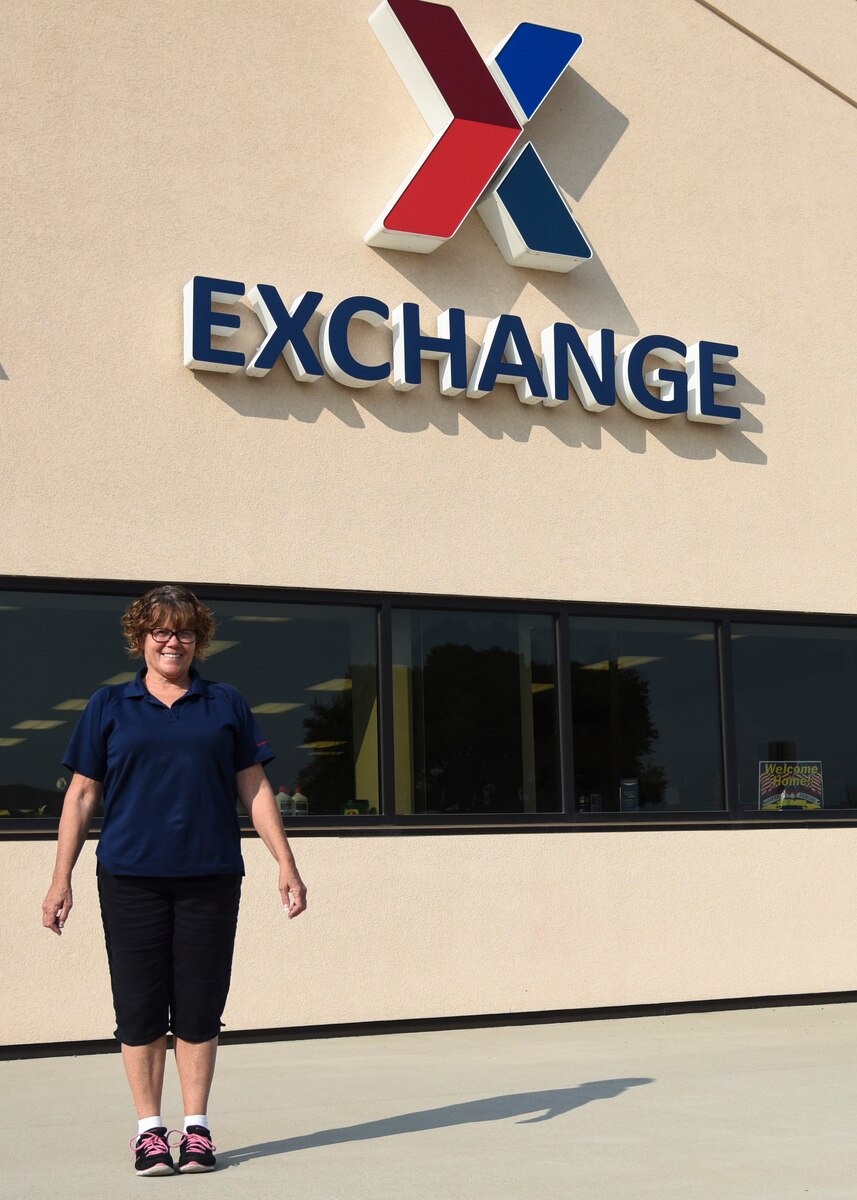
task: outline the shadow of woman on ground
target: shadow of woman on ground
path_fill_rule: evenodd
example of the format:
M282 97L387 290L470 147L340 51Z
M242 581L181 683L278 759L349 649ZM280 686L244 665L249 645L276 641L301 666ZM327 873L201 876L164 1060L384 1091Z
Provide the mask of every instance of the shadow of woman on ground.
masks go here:
M585 1082L575 1087L505 1095L413 1112L348 1126L236 1148L219 1155L219 1166L237 1166L251 1159L350 1142L355 1142L466 1124L503 1120L519 1117L517 1124L537 1123L552 1119L594 1101L610 1099L620 1095L631 1087L652 1083L652 1078L620 1078Z

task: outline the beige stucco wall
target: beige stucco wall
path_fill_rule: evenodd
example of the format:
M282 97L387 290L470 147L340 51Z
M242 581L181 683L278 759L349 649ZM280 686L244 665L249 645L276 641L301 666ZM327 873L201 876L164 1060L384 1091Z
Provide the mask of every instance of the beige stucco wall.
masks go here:
M371 838L295 838L294 849L311 893L308 911L291 922L281 914L274 865L259 840L244 841L248 866L226 1028L241 1029L787 994L857 989L853 925L850 917L857 829L774 830L696 831ZM0 1018L0 1044L103 1038L113 1033L109 986L94 885L94 844L88 842L75 876L75 909L61 938L39 928L39 906L50 875L54 848L47 842L0 848L4 895L3 937L5 970Z
M458 0L458 12L485 54L521 19L577 28L586 38L574 66L530 128L543 157L568 195L598 257L568 276L515 269L504 263L475 214L444 248L428 257L370 250L361 237L428 142L425 125L366 22L373 1L141 4L102 0L89 6L5 4L4 271L0 507L1 572L92 577L171 578L289 585L854 611L856 560L841 551L853 541L852 449L857 431L853 285L855 110L691 0L580 0L572 10L559 0ZM403 396L384 384L356 394L328 380L297 385L282 362L265 380L189 372L181 365L181 288L194 273L274 283L289 300L308 287L325 292L324 310L353 291L421 303L428 321L450 303L467 308L474 345L490 317L505 309L521 314L534 337L551 320L569 318L582 328L734 341L741 349L741 427L693 427L683 418L647 423L620 408L597 417L573 402L555 410L523 407L508 384L483 400L441 398L433 381ZM847 83L841 63L849 9L840 2L812 13L811 63ZM789 50L807 2L757 6L767 39L781 30ZM246 309L242 349L261 340L255 316ZM182 524L158 533L165 513L182 514ZM735 14L750 22L755 6L745 3Z
M3 0L3 288L0 307L0 574L146 579L855 612L853 445L857 436L853 196L857 127L853 108L692 0L577 0L457 0L456 9L485 54L521 19L579 29L586 43L530 132L597 253L593 262L564 277L506 266L477 216L432 257L374 252L361 238L428 141L425 126L366 23L374 0L276 0L14 5ZM855 830L792 830L298 840L296 848L313 894L307 917L284 924L261 845L246 843L250 870L229 1020L230 1028L854 989L850 886ZM181 287L194 273L276 284L288 300L308 288L325 292L324 311L352 292L421 303L427 323L450 304L470 313L471 359L488 320L503 310L519 313L533 336L554 319L617 330L622 344L640 332L738 343L742 421L737 428L643 421L622 408L595 417L573 402L556 409L522 407L509 385L483 400L439 397L430 366L423 387L402 396L385 384L357 393L327 380L299 386L281 362L266 379L191 373L181 365ZM3 1043L105 1037L111 1026L88 843L77 876L78 907L61 943L36 926L54 849L48 842L2 843ZM723 8L782 48L847 90L853 5L733 0ZM262 336L249 308L234 346L248 351ZM376 330L355 344L380 356L385 336Z

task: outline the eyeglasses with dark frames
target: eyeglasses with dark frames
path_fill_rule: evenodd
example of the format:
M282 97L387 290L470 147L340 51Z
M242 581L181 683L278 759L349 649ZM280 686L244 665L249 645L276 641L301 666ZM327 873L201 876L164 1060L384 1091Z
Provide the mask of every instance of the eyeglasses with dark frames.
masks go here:
M159 629L155 629L150 631L152 637L155 642L161 644L166 644L174 635L181 644L189 644L195 641L197 636L194 630L185 629L179 630Z

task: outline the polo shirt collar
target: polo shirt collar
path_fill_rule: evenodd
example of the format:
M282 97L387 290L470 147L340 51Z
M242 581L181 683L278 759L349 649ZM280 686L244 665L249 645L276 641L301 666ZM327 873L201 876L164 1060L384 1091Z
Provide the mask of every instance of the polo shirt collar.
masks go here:
M154 699L145 684L144 679L148 669L144 666L136 674L133 680L126 684L122 693L122 697L138 697ZM200 676L195 667L191 667L189 674L190 680L189 687L185 696L206 694L205 682Z

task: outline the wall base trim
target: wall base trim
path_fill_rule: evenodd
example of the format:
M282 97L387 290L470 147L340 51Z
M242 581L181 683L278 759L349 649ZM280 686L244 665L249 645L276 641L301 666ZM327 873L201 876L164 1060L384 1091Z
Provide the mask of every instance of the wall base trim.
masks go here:
M857 990L768 996L757 996L586 1008L373 1021L227 1031L220 1033L220 1045L229 1045L430 1031L659 1016L758 1008L806 1006L857 1002ZM70 1056L119 1052L119 1043L113 1039L16 1044L0 1046L0 1061L30 1058ZM172 1038L168 1034L168 1048L172 1048Z

